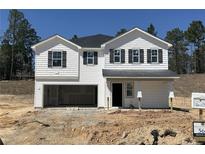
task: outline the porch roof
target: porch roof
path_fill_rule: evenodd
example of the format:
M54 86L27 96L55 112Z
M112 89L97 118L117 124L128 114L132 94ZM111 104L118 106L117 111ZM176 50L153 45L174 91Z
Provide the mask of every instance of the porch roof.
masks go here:
M168 78L172 79L179 78L176 73L170 70L137 70L121 69L103 69L103 76L109 78L161 78L159 79L164 78Z

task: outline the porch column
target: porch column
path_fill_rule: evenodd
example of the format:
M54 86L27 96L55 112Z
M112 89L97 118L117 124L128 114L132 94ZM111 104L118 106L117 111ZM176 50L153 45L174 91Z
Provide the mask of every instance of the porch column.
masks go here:
M111 83L107 78L105 81L105 107L108 108L109 107L110 109L111 105L111 100L112 102L111 97Z

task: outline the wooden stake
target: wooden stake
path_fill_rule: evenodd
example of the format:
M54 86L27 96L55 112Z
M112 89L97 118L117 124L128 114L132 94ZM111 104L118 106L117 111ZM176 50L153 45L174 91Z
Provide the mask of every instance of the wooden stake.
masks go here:
M141 99L139 97L139 102L138 106L140 111L141 111Z
M199 120L203 120L203 110L201 109L199 109Z
M107 97L107 110L109 110L109 97Z
M171 106L171 113L173 110L173 105L172 98L170 98Z

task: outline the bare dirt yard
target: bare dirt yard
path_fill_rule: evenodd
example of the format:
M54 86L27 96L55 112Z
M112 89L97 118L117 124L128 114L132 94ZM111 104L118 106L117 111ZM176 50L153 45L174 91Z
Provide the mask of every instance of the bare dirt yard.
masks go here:
M114 110L110 111L89 109L91 110L73 110L64 108L35 110L33 107L33 95L21 95L17 96L13 95L0 95L0 136L4 143L5 144L153 144L153 137L150 132L155 129L159 131L158 144L196 144L192 136L192 121L197 119L197 112L193 111L189 112L175 111L171 112L168 110L142 110L141 112L137 110ZM167 130L172 131L172 134L164 133Z
M189 112L180 111L158 110L111 110L111 111L91 109L87 110L75 110L64 108L50 108L39 110L33 109L33 81L12 81L10 82L0 81L0 137L4 144L153 144L154 139L152 134L158 135L158 144L196 144L196 143L192 135L192 121L198 119L198 111L196 110L190 109L190 98L192 90L196 92L205 92L205 74L202 75L184 75L179 80L174 83L177 98L174 103L183 108L189 109ZM155 144L157 141L155 137Z

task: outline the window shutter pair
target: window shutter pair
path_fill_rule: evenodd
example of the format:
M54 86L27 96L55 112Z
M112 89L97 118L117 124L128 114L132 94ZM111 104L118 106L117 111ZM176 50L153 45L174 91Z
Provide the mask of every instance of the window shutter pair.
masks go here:
M158 61L159 63L163 63L163 53L162 49L158 49ZM151 63L151 49L147 49L147 63Z
M129 63L133 63L133 58L132 49L129 49L128 52L128 57L129 55L128 61ZM140 49L140 63L144 63L144 50L142 49Z
M66 65L67 59L66 61L67 57L67 53L68 52L64 51L62 53L62 67L65 68L66 66ZM52 59L53 55L52 51L48 51L48 68L51 68L52 66Z
M114 63L114 49L110 49L110 63ZM121 63L125 63L125 49L121 49Z
M83 64L86 65L87 65L87 55L88 55L86 51L84 52L83 53ZM94 64L97 65L98 63L98 53L96 52L94 52Z

